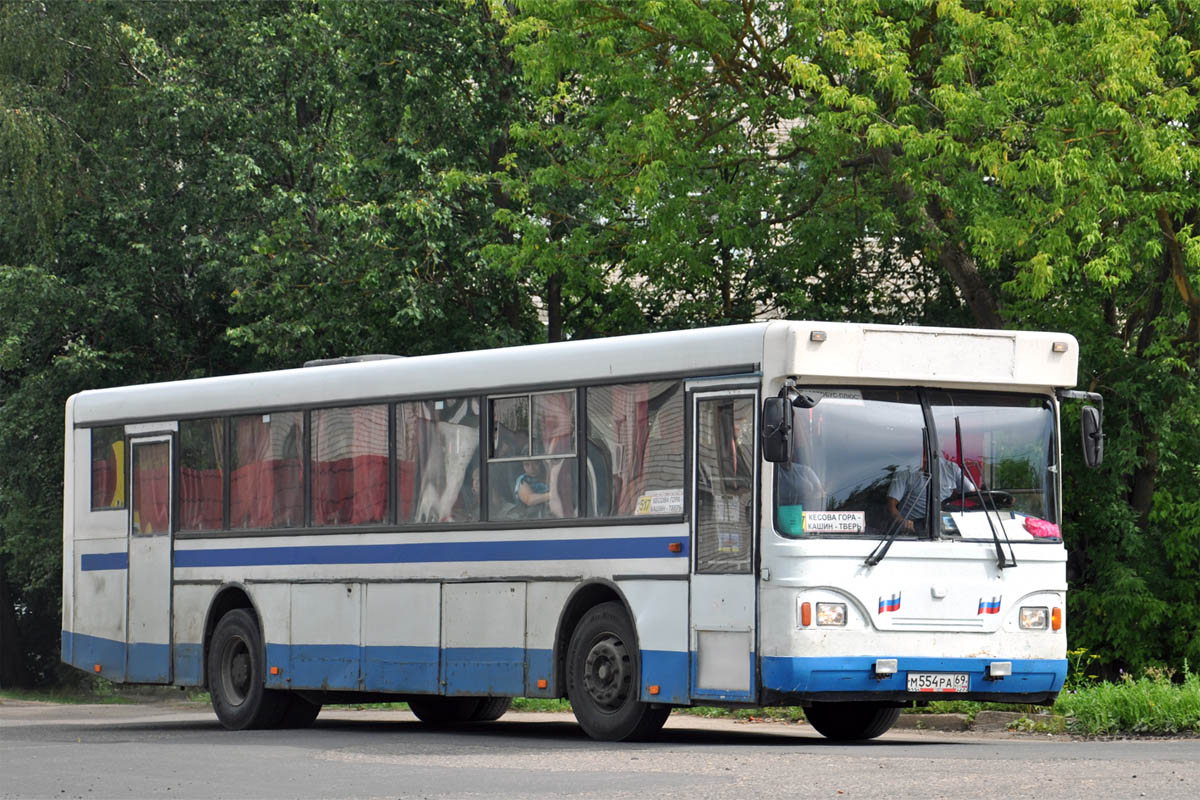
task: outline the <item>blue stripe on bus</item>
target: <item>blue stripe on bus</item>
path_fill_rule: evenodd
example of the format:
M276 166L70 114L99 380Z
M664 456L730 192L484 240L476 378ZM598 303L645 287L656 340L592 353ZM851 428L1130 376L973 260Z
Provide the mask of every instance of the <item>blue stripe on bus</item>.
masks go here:
M64 630L62 634L62 643L64 658L69 664L90 673L99 675L107 679L119 682L125 681L126 646L124 642L72 632ZM94 669L97 665L101 666L99 673Z
M875 656L858 657L818 657L806 658L766 657L762 658L761 677L763 688L791 693L906 691L906 672L968 673L970 692L1008 693L1021 694L1060 691L1066 676L1067 660L1043 659L952 658L898 657L898 669L894 675L880 678L874 675ZM988 665L998 660L1011 661L1013 674L1000 680L987 680L985 676Z
M171 659L170 646L166 644L134 643L127 646L127 668L125 680L132 683L162 684L171 682Z
M641 701L684 705L689 704L689 669L690 657L689 652L644 650L640 652L642 657L641 692L640 697ZM659 694L652 695L649 690L649 686L659 686Z
M182 686L202 686L204 682L203 661L203 646L199 644L184 643L175 645L173 649L173 660L175 683Z
M81 559L81 571L120 570L127 570L128 562L127 551L98 554L82 554Z
M448 648L408 646L304 645L267 644L266 684L269 688L334 689L423 694L509 694L517 696L550 697L558 696L552 650L512 648ZM133 674L150 671L149 663L142 664L143 655L158 660L168 645L134 646L130 651L130 677L124 674L127 646L122 642L65 631L61 632L64 657L74 666L92 673L94 664L102 664L101 675L112 680L136 682ZM642 701L688 704L688 652L644 650L642 655ZM174 684L197 687L203 684L203 645L186 642L173 647ZM446 686L440 685L441 658L446 657ZM651 684L661 687L657 695L648 694ZM546 689L537 688L539 678L548 681ZM270 675L270 667L279 667L277 675Z
M684 558L688 555L687 536L671 537L609 538L553 540L447 542L375 545L323 545L177 550L175 555L176 568L344 564L581 560L614 559ZM670 544L680 545L679 552L670 552Z

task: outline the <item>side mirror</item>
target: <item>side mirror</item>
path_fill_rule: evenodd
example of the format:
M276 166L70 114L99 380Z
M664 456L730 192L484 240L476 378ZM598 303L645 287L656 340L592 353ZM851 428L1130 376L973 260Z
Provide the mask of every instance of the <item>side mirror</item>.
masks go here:
M785 397L769 397L764 400L761 418L761 433L763 457L766 461L774 463L784 463L791 460L791 405Z
M1083 454L1088 468L1097 468L1103 462L1104 448L1104 437L1100 412L1094 406L1084 406L1081 410L1081 425Z

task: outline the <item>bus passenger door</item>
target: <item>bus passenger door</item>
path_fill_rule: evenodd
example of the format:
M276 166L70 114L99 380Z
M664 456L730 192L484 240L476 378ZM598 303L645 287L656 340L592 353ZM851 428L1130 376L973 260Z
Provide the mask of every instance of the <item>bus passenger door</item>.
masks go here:
M690 604L691 696L698 700L754 701L757 691L755 660L756 636L756 594L755 547L758 465L755 433L757 394L751 391L706 392L693 394L692 566Z
M170 435L130 439L130 506L128 543L126 653L126 681L140 683L167 683L171 682L172 484L172 440Z

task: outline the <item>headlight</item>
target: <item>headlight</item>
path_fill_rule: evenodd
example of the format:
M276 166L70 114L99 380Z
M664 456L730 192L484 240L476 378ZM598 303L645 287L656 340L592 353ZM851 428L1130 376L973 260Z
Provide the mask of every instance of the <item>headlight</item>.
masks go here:
M846 623L846 605L843 603L825 603L820 602L816 604L817 626L844 626Z
M1020 613L1019 624L1021 629L1028 630L1045 630L1048 626L1048 609L1045 607L1020 607Z

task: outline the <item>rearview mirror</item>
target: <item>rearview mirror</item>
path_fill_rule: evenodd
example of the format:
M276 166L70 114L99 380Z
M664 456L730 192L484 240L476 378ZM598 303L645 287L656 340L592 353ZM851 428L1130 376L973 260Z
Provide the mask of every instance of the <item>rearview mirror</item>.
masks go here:
M769 397L764 400L761 418L761 435L763 456L766 461L774 463L790 462L791 454L791 405L785 397Z
M1102 422L1099 410L1092 406L1084 406L1081 410L1081 425L1083 454L1088 468L1097 468L1103 462L1104 448L1104 434L1102 430Z

